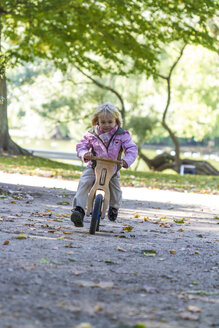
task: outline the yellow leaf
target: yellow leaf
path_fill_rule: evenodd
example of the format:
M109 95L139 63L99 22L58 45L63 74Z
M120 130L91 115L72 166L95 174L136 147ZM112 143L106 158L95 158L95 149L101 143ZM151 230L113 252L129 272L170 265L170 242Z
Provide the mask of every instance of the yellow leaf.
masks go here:
M16 201L11 201L12 204L16 204Z
M128 232L132 231L133 227L131 226L126 226L128 227L123 227L124 232L125 231L129 231Z
M82 323L74 327L75 328L92 328L92 327L89 323L83 322L85 323Z
M21 233L17 236L17 239L27 239L28 237L28 235Z
M176 250L170 250L171 255L172 254L175 254L176 252Z
M63 231L63 234L72 234L72 232Z
M134 218L139 218L140 216L140 215L136 213L134 216Z

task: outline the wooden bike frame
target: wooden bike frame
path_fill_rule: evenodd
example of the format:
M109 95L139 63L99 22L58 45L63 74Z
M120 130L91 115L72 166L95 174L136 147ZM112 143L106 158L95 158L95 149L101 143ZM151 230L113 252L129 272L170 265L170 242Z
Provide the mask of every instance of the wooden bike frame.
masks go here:
M122 161L105 158L97 157L93 156L91 160L96 160L95 175L95 182L93 186L90 191L88 198L87 209L86 215L88 215L89 216L93 209L93 204L96 194L97 191L101 191L104 192L104 199L102 212L101 216L102 220L104 218L109 205L110 195L109 184L110 180L115 173L115 166L119 164L120 166L122 163Z

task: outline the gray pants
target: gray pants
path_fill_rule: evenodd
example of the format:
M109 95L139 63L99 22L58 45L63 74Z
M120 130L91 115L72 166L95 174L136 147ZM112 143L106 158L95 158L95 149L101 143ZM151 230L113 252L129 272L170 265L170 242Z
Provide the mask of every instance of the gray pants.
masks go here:
M73 200L73 207L78 206L82 207L85 212L86 204L87 204L88 194L93 185L95 181L95 176L94 169L89 167L87 167L84 171L79 181L79 183L77 191L75 196ZM121 203L122 197L122 192L120 186L120 180L121 179L116 176L112 178L111 179L109 183L110 195L110 201L109 206L119 209Z

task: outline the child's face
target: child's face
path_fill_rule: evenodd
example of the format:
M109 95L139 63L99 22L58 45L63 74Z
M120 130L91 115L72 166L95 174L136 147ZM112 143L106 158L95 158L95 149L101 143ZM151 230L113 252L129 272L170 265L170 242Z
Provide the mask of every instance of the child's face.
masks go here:
M105 133L106 132L108 132L112 130L116 125L116 120L112 115L108 114L106 115L99 115L98 118L98 124L101 131Z

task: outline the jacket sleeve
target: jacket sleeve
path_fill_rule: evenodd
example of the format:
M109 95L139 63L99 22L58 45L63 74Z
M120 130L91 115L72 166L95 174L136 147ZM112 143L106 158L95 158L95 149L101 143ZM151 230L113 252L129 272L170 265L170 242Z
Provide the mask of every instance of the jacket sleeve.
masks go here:
M122 145L124 152L124 157L122 158L128 165L129 168L134 162L137 157L138 153L138 149L137 145L133 142L130 135L128 131L125 131L124 141L123 141Z
M85 134L78 144L76 146L77 155L82 161L87 162L89 161L87 160L85 160L84 157L85 153L89 152L89 151L91 148L91 144L89 138L87 134Z

